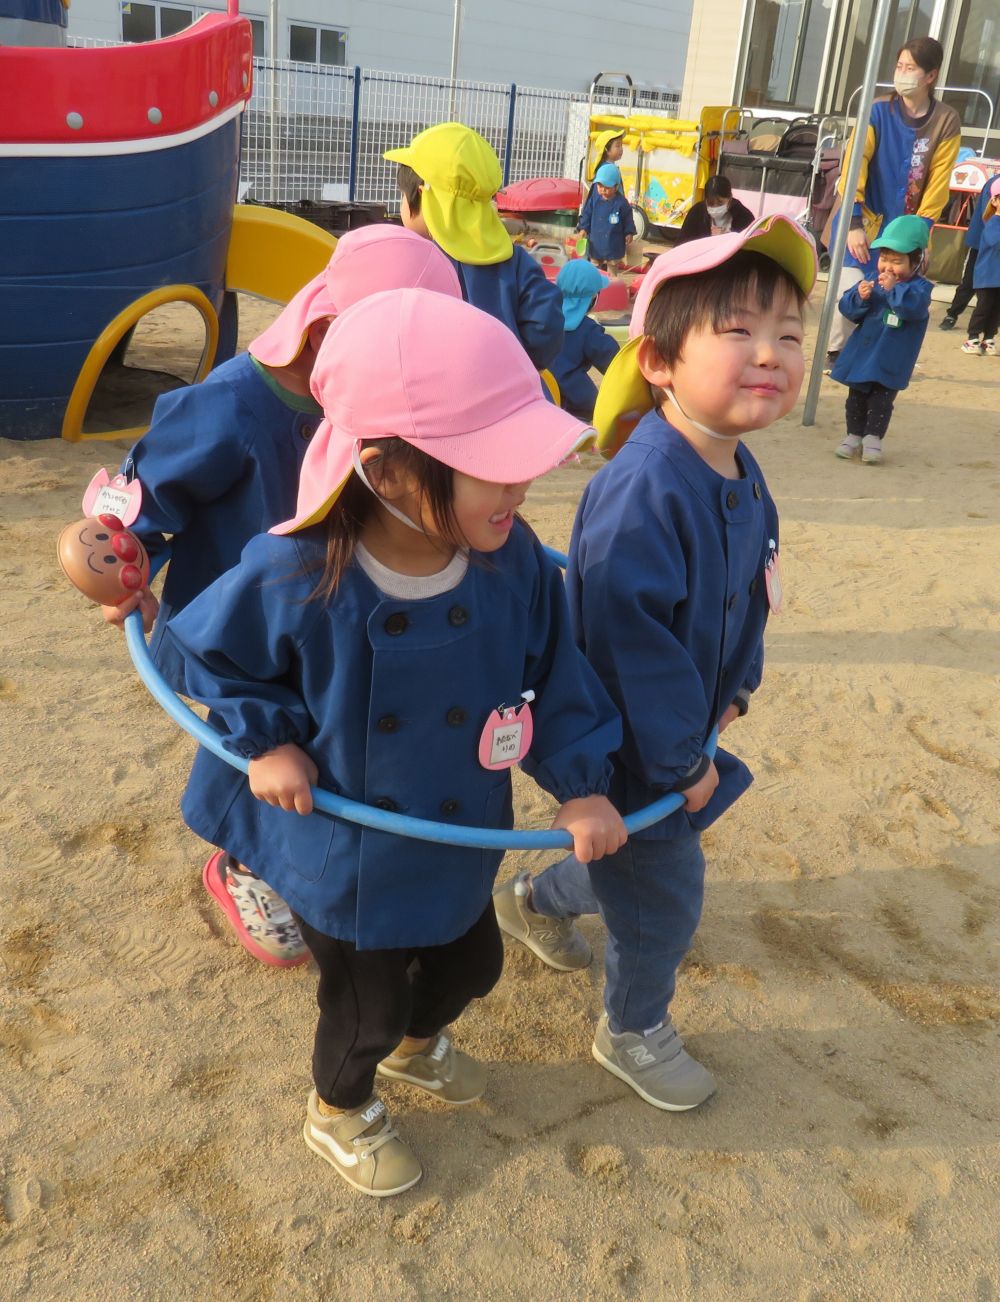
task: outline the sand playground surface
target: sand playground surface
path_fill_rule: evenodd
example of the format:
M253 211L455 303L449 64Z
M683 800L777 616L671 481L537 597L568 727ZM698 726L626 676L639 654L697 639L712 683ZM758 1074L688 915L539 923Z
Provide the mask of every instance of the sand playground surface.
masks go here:
M484 1101L453 1111L400 1085L383 1089L397 1124L427 1171L416 1189L384 1202L355 1195L301 1140L314 1018L315 969L267 970L240 949L199 881L206 849L182 824L177 807L195 745L153 703L133 671L123 642L61 577L54 558L57 531L75 517L90 474L122 456L119 443L0 442L0 872L0 1299L569 1299L957 1299L990 1302L1000 1297L997 846L1000 839L1000 359L963 357L959 332L940 334L936 305L918 372L898 404L881 468L836 461L845 391L825 380L817 426L803 430L800 411L750 441L780 508L787 610L768 627L765 685L727 739L756 771L755 787L706 837L709 874L704 921L680 979L674 1015L691 1048L720 1079L720 1095L692 1114L657 1113L591 1060L589 1043L601 1001L601 926L583 924L599 956L588 972L559 976L513 945L501 985L458 1024L457 1041L490 1065ZM578 497L597 459L536 483L525 512L546 542L565 547ZM163 325L147 341L165 370L189 350L186 329ZM520 825L547 826L549 799L519 780ZM243 343L269 321L274 309L245 299ZM510 855L502 877L546 858Z

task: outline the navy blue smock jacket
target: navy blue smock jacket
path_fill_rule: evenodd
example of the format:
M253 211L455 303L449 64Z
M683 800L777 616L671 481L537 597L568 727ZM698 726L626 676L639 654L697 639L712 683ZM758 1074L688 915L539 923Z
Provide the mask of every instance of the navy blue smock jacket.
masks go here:
M623 716L624 742L614 759L611 799L623 813L634 812L676 787L702 760L707 736L739 692L754 692L763 673L763 632L769 611L763 571L778 538L777 512L757 463L741 443L737 452L744 478L728 480L713 470L675 428L653 410L643 418L616 456L593 477L581 500L570 545L567 591L579 645ZM682 810L634 837L663 840L679 834L687 823L700 830L715 820L753 781L746 765L719 747L715 759L721 783L705 808L693 816Z
M514 244L512 257L507 261L486 266L473 265L452 260L461 281L464 296L469 303L503 322L519 339L536 369L546 369L561 350L564 329L561 294L554 284L547 280L539 265L523 247Z
M626 250L625 237L636 233L631 206L623 195L617 193L608 200L595 195L592 205L586 215L581 214L580 227L588 233L589 255L592 259L602 261L623 259Z
M562 350L549 369L559 384L561 405L567 410L579 414L588 421L592 418L598 390L588 372L592 366L604 373L619 350L618 342L598 323L586 315L577 328L565 333Z
M154 554L163 548L165 535L172 535L171 556L150 648L160 670L176 690L183 690L183 665L163 637L168 619L238 561L244 546L254 535L295 514L299 474L308 441L322 417L317 406L302 400L310 411L295 411L281 399L261 377L249 355L244 353L215 369L202 383L163 395L157 400L150 431L134 446L121 469L142 484L142 511L131 528Z
M875 383L896 391L907 388L927 329L932 286L928 280L918 276L908 281L898 283L887 293L875 283L868 301L862 299L855 285L846 291L839 302L839 312L858 325L844 346L831 372L831 378L850 387ZM886 325L884 319L887 313L893 314L901 323L897 326Z
M975 268L973 281L975 289L1000 288L1000 215L995 215L983 223L979 239L979 250Z
M574 644L561 575L528 530L518 522L503 549L486 557L474 553L463 581L448 593L415 602L384 597L356 563L349 566L332 601L310 600L326 555L322 525L290 537L260 536L249 543L239 564L171 621L167 635L185 656L188 694L208 705L232 752L251 758L287 742L302 746L318 765L320 786L353 799L436 821L496 828L512 826L510 771L488 771L478 763L478 743L491 711L533 689L534 741L524 769L559 801L607 791L611 768L608 756L621 742L619 715ZM256 800L243 774L200 749L181 806L190 829L259 872L314 928L367 949L438 945L464 935L487 907L502 854L404 839L316 813L303 817Z

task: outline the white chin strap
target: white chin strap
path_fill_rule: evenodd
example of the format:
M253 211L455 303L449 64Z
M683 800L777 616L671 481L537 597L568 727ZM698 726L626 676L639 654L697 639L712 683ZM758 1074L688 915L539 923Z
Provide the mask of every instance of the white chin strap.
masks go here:
M402 511L393 504L385 500L377 491L368 479L361 457L358 444L356 440L352 449L352 462L354 470L362 482L376 498L380 505L389 513L404 524L415 531L424 535L425 531Z
M721 434L696 421L685 412L671 389L668 388L664 390L668 399L685 420L704 434L720 441L728 441L739 440L742 436L738 434Z

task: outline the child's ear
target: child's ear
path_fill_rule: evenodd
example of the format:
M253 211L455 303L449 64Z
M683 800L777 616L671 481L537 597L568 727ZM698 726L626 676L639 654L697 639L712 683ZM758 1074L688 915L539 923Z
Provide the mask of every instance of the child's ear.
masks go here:
M664 362L658 350L655 340L649 336L645 336L641 339L636 356L640 372L650 384L660 388L669 388L672 380L672 368Z
M391 458L387 460L382 451L375 447L363 448L360 454L360 460L366 472L369 482L378 494L389 500L396 500L415 491L416 482L413 476L394 463Z

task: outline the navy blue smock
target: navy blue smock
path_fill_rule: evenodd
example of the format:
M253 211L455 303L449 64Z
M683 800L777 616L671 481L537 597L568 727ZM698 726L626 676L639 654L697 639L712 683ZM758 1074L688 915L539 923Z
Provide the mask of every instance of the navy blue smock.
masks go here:
M579 414L588 421L592 418L598 390L588 372L593 366L604 373L619 350L618 343L600 324L586 315L580 325L574 330L566 331L561 352L551 365L551 372L559 384L561 405L567 410Z
M844 292L839 304L840 313L858 325L845 344L831 371L831 378L852 388L875 383L893 390L902 390L908 386L927 328L932 286L928 280L918 276L910 280L898 283L887 293L875 283L868 301L861 298L856 285ZM898 326L887 325L884 318L889 312L901 322Z
M518 522L504 547L488 556L473 553L461 584L438 597L412 601L384 597L356 563L349 565L331 601L310 600L326 555L323 525L289 537L261 536L249 542L240 563L171 621L167 636L186 657L187 693L209 706L231 752L251 758L287 742L302 746L318 765L318 785L349 798L431 820L494 828L512 827L510 771L489 771L478 763L478 742L491 711L533 689L534 742L523 768L559 801L607 791L611 768L608 756L621 742L619 715L574 644L561 575L526 528ZM256 800L243 774L200 749L181 806L190 828L261 874L316 929L366 950L444 944L465 933L487 908L502 854L398 838L315 812L305 818Z
M592 205L586 215L581 214L580 227L587 232L589 244L588 256L597 261L620 260L624 258L626 249L625 237L636 233L631 206L622 194L617 193L607 200L595 194Z
M317 404L299 398L302 410L294 410L263 378L250 356L244 352L211 372L202 383L164 394L156 402L150 431L134 445L121 470L142 485L142 508L132 528L153 555L165 545L164 535L172 535L171 558L164 583L159 614L149 647L160 671L177 691L183 689L183 666L163 638L168 619L239 560L243 547L253 536L294 515L300 470L306 447L322 416Z
M974 274L973 284L976 289L993 288L1000 288L1000 215L995 215L983 223L979 237L979 249Z
M659 413L652 410L641 421L618 453L587 485L578 511L570 547L567 592L579 644L623 716L624 742L615 760L610 797L623 814L633 812L677 787L702 761L706 737L739 693L756 691L763 673L763 633L769 610L764 579L765 565L778 541L778 515L758 464L741 443L737 455L744 476L736 481L719 476ZM704 809L693 816L681 810L635 837L667 840L691 825L701 830L721 815L753 781L747 766L719 747L715 759L721 783Z
M536 369L546 369L561 350L564 329L561 294L554 284L549 282L535 259L520 245L514 245L512 258L500 263L484 266L452 261L460 278L465 299L474 306L503 322L519 339Z

